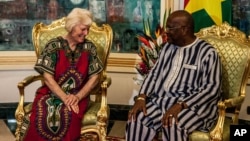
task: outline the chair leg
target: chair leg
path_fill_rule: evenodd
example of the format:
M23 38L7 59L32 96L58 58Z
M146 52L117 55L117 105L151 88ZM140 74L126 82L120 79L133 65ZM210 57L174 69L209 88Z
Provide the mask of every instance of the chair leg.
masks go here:
M22 129L21 127L23 122L24 116L24 111L22 107L20 106L19 105L15 113L15 117L17 122L17 128L16 126L15 136L17 141L21 140L20 137L20 133Z
M79 141L99 141L99 138L97 134L95 133L87 133L81 136Z

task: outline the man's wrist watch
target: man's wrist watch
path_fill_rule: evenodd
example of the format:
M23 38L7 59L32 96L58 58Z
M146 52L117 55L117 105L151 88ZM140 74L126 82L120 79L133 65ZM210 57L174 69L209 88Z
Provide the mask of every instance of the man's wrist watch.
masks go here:
M145 97L138 95L134 97L134 99L135 101L140 100L145 101L147 99Z
M143 97L137 97L136 101L137 100L141 100L145 101L145 98Z

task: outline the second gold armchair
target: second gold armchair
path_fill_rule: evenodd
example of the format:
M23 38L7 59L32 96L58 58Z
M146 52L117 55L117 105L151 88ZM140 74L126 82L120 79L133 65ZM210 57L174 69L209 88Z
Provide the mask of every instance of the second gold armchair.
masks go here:
M214 46L217 50L221 59L222 63L222 100L218 104L219 112L219 117L217 123L213 129L208 133L197 131L193 132L190 136L190 141L230 141L230 124L238 124L238 118L240 109L243 102L245 98L246 92L246 88L247 82L249 78L250 66L250 41L243 32L242 32L235 27L231 26L227 23L224 23L220 25L215 25L200 30L196 35L201 38L207 41Z

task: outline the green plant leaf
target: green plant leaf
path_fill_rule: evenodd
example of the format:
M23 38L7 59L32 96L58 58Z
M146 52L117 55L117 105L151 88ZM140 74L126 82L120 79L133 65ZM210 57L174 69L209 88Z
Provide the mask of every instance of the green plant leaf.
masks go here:
M151 32L150 23L149 19L145 20L147 21L143 20L144 31L147 36L151 37Z
M166 27L167 19L171 12L171 7L168 11L167 8L164 13L163 25L162 26L164 31L166 31Z

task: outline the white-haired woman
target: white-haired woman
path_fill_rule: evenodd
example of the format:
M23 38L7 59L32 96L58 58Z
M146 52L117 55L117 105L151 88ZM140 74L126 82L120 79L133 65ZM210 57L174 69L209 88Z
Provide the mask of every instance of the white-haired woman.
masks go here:
M27 124L23 127L28 129L24 132L24 140L44 141L53 140L74 141L80 139L81 120L87 108L89 100L89 93L95 86L98 82L98 75L103 69L102 63L97 55L96 48L93 43L84 38L89 33L89 29L92 23L92 14L87 10L79 8L75 8L70 12L66 18L65 28L69 33L65 36L60 36L49 41L35 64L35 70L42 74L44 76L45 84L37 90L35 99L34 100L31 115L25 118Z

